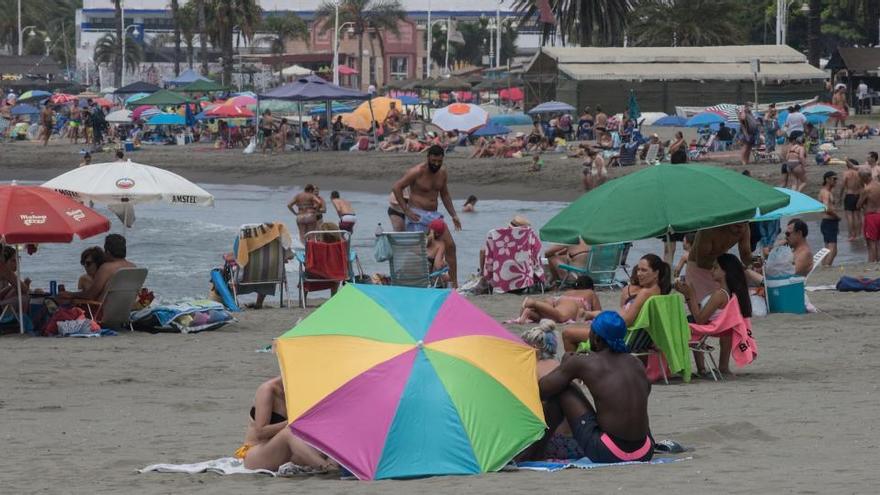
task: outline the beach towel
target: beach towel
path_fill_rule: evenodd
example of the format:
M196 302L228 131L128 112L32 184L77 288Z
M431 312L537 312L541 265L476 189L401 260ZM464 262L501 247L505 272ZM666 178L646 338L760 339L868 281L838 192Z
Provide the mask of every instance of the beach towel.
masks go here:
M635 461L631 461L615 463L595 463L586 457L574 460L558 460L532 461L520 462L515 464L516 468L524 470L540 471L547 472L555 472L571 468L584 469L592 469L605 467L633 465L654 464L666 464L680 462L693 459L689 456L684 458L666 457L658 457L646 462Z
M529 227L508 227L489 231L485 245L485 262L482 268L484 278L496 289L503 292L527 288L544 281L544 273L541 261L541 242L534 230Z
M133 327L138 330L157 332L166 331L178 331L182 333L194 333L202 331L217 329L234 320L230 313L218 302L206 300L193 300L177 303L157 304L132 313L131 318Z
M240 231L236 246L234 248L236 261L240 267L244 268L248 264L251 252L255 251L268 244L277 238L280 238L282 247L286 249L290 249L292 242L291 235L284 223L277 222L275 223L264 223L259 225L243 227Z
M327 243L318 241L307 241L306 248L305 270L310 277L321 278L329 280L340 281L348 279L349 275L349 270L348 249L345 241L340 241L331 243Z
M219 459L189 464L153 464L137 471L140 473L152 472L194 474L210 472L223 475L244 474L265 474L275 477L310 475L327 473L324 471L318 471L291 463L280 466L277 472L264 469L251 470L244 467L242 459L231 457L224 457Z
M630 332L643 328L651 338L656 348L661 351L665 359L665 363L672 373L680 373L685 383L691 380L691 364L689 348L690 330L688 326L683 299L680 294L671 294L649 297L645 303L635 321L629 328ZM649 356L647 370L649 379L655 381L659 376L659 360L655 355Z
M867 291L872 292L880 291L880 278L873 279L863 278L858 278L847 276L842 276L836 284L836 290L843 292Z
M86 318L84 310L78 307L72 306L60 306L52 315L42 333L45 336L61 335L63 336L75 334L96 333L100 332L100 325L91 320Z
M729 302L715 319L705 324L689 323L693 342L705 336L719 336L729 331L733 332L733 338L731 354L739 368L749 364L757 357L757 346L752 334L750 319L742 316L737 297L731 297Z

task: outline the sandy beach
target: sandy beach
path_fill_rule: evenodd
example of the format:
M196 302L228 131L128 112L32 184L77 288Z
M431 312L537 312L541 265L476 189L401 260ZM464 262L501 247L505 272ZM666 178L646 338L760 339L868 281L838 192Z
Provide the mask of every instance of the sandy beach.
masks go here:
M875 491L880 475L872 465L880 450L880 437L874 428L880 373L874 365L878 294L823 291L809 294L820 314L771 316L752 320L760 357L731 381L655 384L650 400L651 426L656 439L673 439L692 449L693 459L669 465L609 467L591 471L571 470L552 474L523 472L366 483L328 478L274 479L268 477L136 473L136 469L159 462L189 463L230 455L241 443L256 386L279 371L274 355L256 352L292 326L312 309L267 309L238 313L239 322L216 331L193 335L129 333L98 339L59 339L6 336L0 338L0 438L7 453L0 461L0 492L5 493L392 493L656 493L660 490L685 494L724 493L863 493ZM406 154L298 153L248 156L197 146L185 148L152 146L131 155L133 160L170 169L197 181L260 184L319 182L323 187L381 192L418 157ZM452 195L531 200L572 200L580 195L580 161L548 154L544 171L528 173L529 160L469 160L461 150L448 158ZM46 149L32 143L0 144L0 180L46 180L76 165L80 146L52 143ZM514 317L522 299L516 295L477 296L471 300L499 321ZM880 277L877 265L858 265L816 270L809 285L833 284L843 275ZM880 149L877 139L851 142L834 155L863 158L869 150ZM779 165L761 164L748 167L755 178L777 183ZM809 166L809 193L814 194L825 168ZM616 308L618 292L600 294L604 308ZM107 153L95 157L95 162L112 160ZM612 176L638 169L613 169Z

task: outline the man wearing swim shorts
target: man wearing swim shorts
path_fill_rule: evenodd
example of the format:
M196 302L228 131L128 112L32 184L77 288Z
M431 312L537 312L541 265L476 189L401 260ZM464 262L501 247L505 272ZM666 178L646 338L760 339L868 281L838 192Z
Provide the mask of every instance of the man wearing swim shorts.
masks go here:
M823 236L824 243L829 252L822 262L823 266L831 266L837 254L837 240L839 232L839 228L840 218L836 211L835 206L834 189L837 183L837 174L832 171L827 171L823 176L823 185L819 193L818 200L822 202L825 208L820 225L820 230Z
M331 202L336 210L339 218L339 228L348 231L349 233L353 233L353 228L356 222L356 214L350 202L341 198L339 191L332 191L330 196Z
M848 240L853 241L857 239L861 236L861 216L858 211L857 207L859 196L864 188L864 184L859 176L859 165L857 161L852 159L846 159L846 169L843 174L843 206L848 228Z
M861 195L856 208L864 210L864 235L866 240L868 251L868 262L876 262L880 261L880 177L873 177L866 185Z
M415 232L427 232L431 221L444 218L438 211L438 198L442 201L453 222L456 231L461 231L461 224L456 212L447 186L448 178L447 170L443 167L444 151L441 146L433 145L427 149L427 160L409 169L400 180L394 183L392 190L397 202L406 216L406 231ZM447 228L438 240L444 243L446 260L452 287L457 289L457 265L455 244L450 231ZM404 197L404 190L410 187L410 196L408 200Z
M641 362L627 352L624 337L627 330L625 322L616 311L603 311L591 322L590 354L566 354L558 367L539 380L539 388L544 407L545 418L549 427L545 436L523 454L530 458L540 458L550 437L563 420L567 420L574 439L592 462L609 463L650 460L653 455L654 442L651 434L647 408L651 385ZM595 409L573 381L581 380L594 399Z

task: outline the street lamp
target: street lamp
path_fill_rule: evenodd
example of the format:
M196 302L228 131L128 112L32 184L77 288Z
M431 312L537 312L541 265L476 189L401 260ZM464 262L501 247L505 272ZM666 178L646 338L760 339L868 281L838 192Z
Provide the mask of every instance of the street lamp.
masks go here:
M354 22L346 22L341 25L338 25L338 2L336 5L336 12L333 45L333 84L339 86L339 63L338 59L339 45L339 38L342 29L348 27L347 32L349 34L354 34Z
M32 36L36 34L35 30L36 26L30 25L32 26L27 26L19 30L18 56L23 56L23 39L26 30L28 36ZM19 20L19 26L20 24L20 18Z
M120 87L125 86L126 60L125 61L126 51L126 40L129 28L132 30L132 35L136 37L139 35L139 31L136 25L131 25L124 28L122 34L121 46L122 62L122 72L121 76Z
M783 45L787 44L788 16L789 9L794 2L794 0L777 0L776 4L776 45ZM799 9L803 13L809 13L810 11L809 5L804 1Z
M445 66L444 70L448 74L449 33L451 29L450 22L451 22L451 18L428 21L427 25L428 39L428 48L426 60L428 65L427 72L428 78L430 78L432 74L431 68L432 66L431 52L433 47L433 26L442 22L441 31L446 33L445 62Z
M490 31L490 40L489 65L496 68L500 67L502 38L501 35L503 27L506 23L513 30L517 29L518 25L517 18L512 16L506 17L502 19L499 16L501 12L496 12L496 19L489 19L486 29ZM491 32L495 31L494 36ZM574 22L578 22L577 18Z
M47 34L43 41L44 41L46 55L48 58L50 51L50 45L52 41L48 34Z

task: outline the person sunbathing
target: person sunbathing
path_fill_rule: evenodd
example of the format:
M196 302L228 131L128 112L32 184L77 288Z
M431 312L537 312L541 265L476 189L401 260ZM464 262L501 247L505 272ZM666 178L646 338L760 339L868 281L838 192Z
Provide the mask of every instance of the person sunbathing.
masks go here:
M282 378L278 376L263 383L257 388L253 405L250 410L248 425L243 445L233 455L242 461L246 469L267 469L276 472L280 466L289 462L321 471L336 469L338 466L296 436L288 426L288 422Z
M548 282L549 284L555 281L564 282L569 276L569 272L560 268L559 265L564 264L580 268L586 268L588 261L590 247L581 240L577 245L558 245L548 248L544 254L548 261L548 272L550 276Z
M635 275L638 281L638 290L630 291L628 286L625 292L627 297L621 297L621 306L618 312L628 327L635 321L645 302L652 296L669 294L671 290L671 271L669 265L655 254L647 254L640 259L635 271ZM564 348L567 352L576 351L580 343L588 341L591 334L591 322L586 325L573 325L563 329L562 336ZM585 319L592 320L600 314L600 309L586 311Z
M591 353L585 354L568 354L563 357L561 365L539 380L539 390L548 427L544 437L526 450L523 458L541 459L548 443L560 424L566 420L582 452L594 462L609 463L650 460L653 456L654 444L647 409L651 386L643 366L638 359L628 354L624 340L628 325L617 312L608 311L598 314L594 320L594 331L590 336ZM594 408L574 381L579 379L588 389L595 402Z
M520 316L511 322L520 324L528 322L537 322L545 318L550 319L557 323L566 323L580 319L595 308L601 309L601 304L593 289L593 281L588 275L580 275L575 282L573 290L568 290L557 296L543 300L526 297L522 304L522 312Z
M379 144L379 150L386 152L394 152L402 150L404 147L404 143L403 139L398 132L393 132L384 140Z
M737 298L742 316L747 319L751 317L751 301L744 266L733 254L725 253L717 258L712 270L713 279L718 283L718 289L707 295L702 300L697 301L693 287L680 281L676 282L675 289L683 294L687 306L691 314L689 319L692 323L703 324L709 323L719 316L730 300L731 294ZM719 371L727 376L731 374L729 364L733 337L732 332L728 332L720 337ZM698 375L704 376L707 372L705 368L703 353L694 352Z
M81 259L80 263L85 272L78 280L77 287L77 291L85 291L92 285L96 273L105 260L103 249L97 246L93 246L84 250L81 254Z
M403 148L405 152L420 152L427 147L418 139L416 132L410 132L404 142Z
M494 143L490 141L483 137L480 137L474 145L475 149L470 158L478 158L489 157L494 156Z

